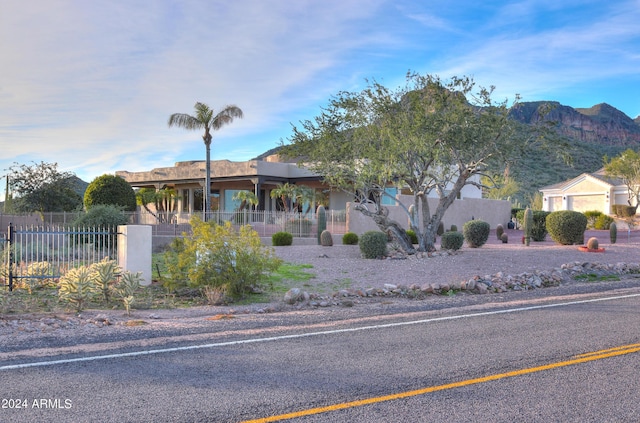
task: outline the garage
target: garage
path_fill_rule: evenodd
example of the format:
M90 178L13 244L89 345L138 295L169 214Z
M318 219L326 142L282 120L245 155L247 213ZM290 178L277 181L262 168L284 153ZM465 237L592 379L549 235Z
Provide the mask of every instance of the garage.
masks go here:
M604 210L605 202L605 194L580 195L576 195L574 194L567 197L567 209L570 210L581 212L592 210L598 210L605 213L609 212L608 210Z

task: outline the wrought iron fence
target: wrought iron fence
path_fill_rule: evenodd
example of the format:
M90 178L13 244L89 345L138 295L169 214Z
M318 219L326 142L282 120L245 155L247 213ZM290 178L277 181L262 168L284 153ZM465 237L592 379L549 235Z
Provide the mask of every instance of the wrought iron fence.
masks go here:
M89 265L100 261L106 257L115 258L117 242L116 228L77 228L56 225L28 226L16 226L10 224L6 234L1 239L2 258L0 269L0 277L4 285L11 290L18 285L25 285L29 287L47 280L57 279L69 269L83 265Z
M207 216L207 220L221 224L227 221L238 227L244 224L250 225L262 237L269 237L278 231L288 231L295 237L315 237L317 232L317 216L313 213L295 213L279 211L261 211L245 210L232 212L214 211ZM191 229L189 222L194 214L204 219L204 213L181 213L173 212L151 213L144 211L136 212L123 212L129 224L151 225L153 236L179 236L183 233L190 233ZM346 230L346 210L326 210L327 228L332 234L344 234ZM65 213L45 213L42 218L46 224L68 225L79 217L78 212L67 212Z

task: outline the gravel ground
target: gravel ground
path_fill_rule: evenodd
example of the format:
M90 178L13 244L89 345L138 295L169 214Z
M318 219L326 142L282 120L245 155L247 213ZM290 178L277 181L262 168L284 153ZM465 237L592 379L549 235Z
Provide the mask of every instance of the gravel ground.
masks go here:
M434 310L452 307L464 307L493 303L520 301L560 295L585 295L591 292L618 289L638 289L640 280L630 277L617 282L602 282L598 283L570 282L557 287L536 289L532 291L479 295L468 293L452 296L430 295L421 301L395 297L355 298L348 307L338 306L318 308L303 304L287 305L281 300L268 304L256 304L245 306L212 306L165 310L134 310L129 317L121 310L88 310L79 314L67 313L17 315L0 315L0 349L21 348L44 338L49 345L82 342L78 339L71 341L68 334L87 339L97 336L134 336L141 339L156 336L159 332L179 334L203 331L229 316L244 316L245 322L260 319L264 322L285 322L287 313L300 320L301 313L316 313L316 319L336 320L383 313L402 313L414 310ZM620 234L617 244L608 244L608 232L587 232L586 237L597 236L605 253L590 253L579 251L577 246L559 246L551 241L533 243L528 248L520 242L521 232L510 230L509 235L510 243L502 244L492 232L488 243L480 248L473 249L465 246L455 254L430 257L410 256L404 259L369 260L361 258L358 246L335 245L331 247L313 246L275 247L276 254L288 263L313 265L308 271L316 276L298 286L305 291L325 295L347 288L383 288L385 284L403 285L462 281L477 276L491 275L500 272L513 275L538 270L551 270L567 263L640 263L640 231Z

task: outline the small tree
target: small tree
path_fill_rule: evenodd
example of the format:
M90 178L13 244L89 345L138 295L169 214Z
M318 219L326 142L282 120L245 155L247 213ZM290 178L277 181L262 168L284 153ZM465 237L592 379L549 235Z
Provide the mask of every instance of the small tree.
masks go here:
M11 189L11 194L7 188L8 197L10 204L15 211L24 212L49 212L72 211L82 207L82 198L78 192L82 189L79 185L80 180L71 172L58 172L57 163L34 162L32 166L15 164L9 168L8 185Z
M470 78L453 78L447 82L434 76L409 73L406 86L391 90L374 81L361 92L341 92L331 99L328 106L312 121L303 121L300 128L296 127L288 145L284 145L281 151L283 155L293 158L304 158L304 165L322 176L328 184L347 193L355 198L355 209L372 218L382 232L390 233L407 253L415 253L414 248L401 224L389 218L389 211L382 200L387 196L395 201L394 194L388 188L399 187L406 188L413 194L416 213L412 215L404 205L400 204L410 220L410 228L418 237L420 251L434 251L437 230L445 212L467 185L483 187L478 179L493 161L506 161L513 151L526 141L526 137L516 137L507 101L496 103L491 99L493 88L478 88ZM438 195L438 205L432 211L426 199L431 191Z
M127 181L119 176L106 174L96 178L90 183L85 192L84 199L84 207L88 210L97 205L113 205L123 207L125 211L136 211L136 196L134 191Z

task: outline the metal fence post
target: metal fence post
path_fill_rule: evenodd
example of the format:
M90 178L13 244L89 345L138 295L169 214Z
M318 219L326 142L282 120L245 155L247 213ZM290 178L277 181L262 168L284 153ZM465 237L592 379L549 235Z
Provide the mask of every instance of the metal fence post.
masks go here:
M9 224L8 231L8 274L9 284L8 284L10 293L13 289L13 253L14 231L14 227L11 221Z

